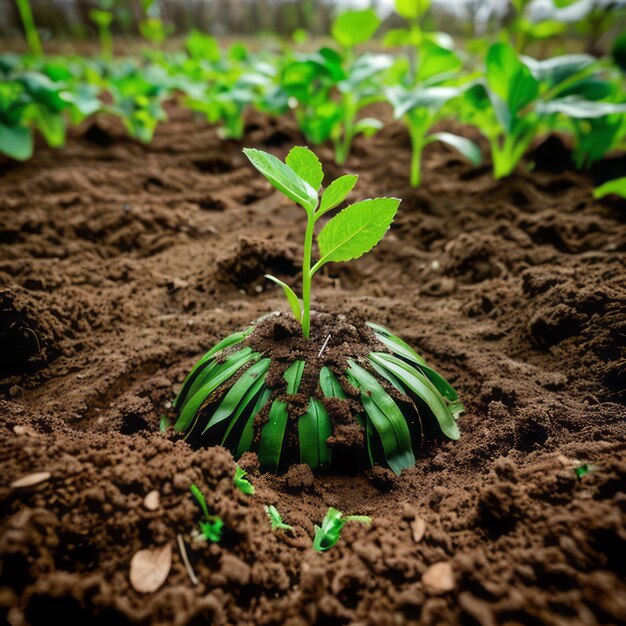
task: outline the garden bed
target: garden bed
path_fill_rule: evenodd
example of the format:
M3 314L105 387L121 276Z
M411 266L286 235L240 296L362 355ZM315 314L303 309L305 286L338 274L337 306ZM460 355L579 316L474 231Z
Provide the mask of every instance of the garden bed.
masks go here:
M328 266L317 279L314 297L318 311L359 317L383 324L414 346L455 386L468 410L460 417L461 441L425 443L414 467L397 476L379 467L361 473L315 476L303 465L280 475L259 473L255 455L240 459L257 493L244 496L233 484L235 461L223 448L196 448L158 430L161 415L195 360L219 339L284 304L282 291L262 277L269 272L290 283L297 273L303 210L285 202L250 166L240 148L253 145L280 155L303 140L288 119L270 121L254 114L242 143L221 141L212 129L174 108L149 147L130 141L114 120L105 117L77 131L62 153L43 148L27 164L0 163L0 342L2 479L0 494L2 513L0 617L15 626L63 621L70 624L311 624L616 624L626 620L624 482L626 467L625 373L626 233L623 202L592 200L592 186L624 168L623 157L602 161L591 174L571 170L567 151L555 137L534 151L537 170L494 181L488 166L476 170L438 143L424 153L423 185L416 190L407 186L410 146L402 126L390 123L373 139L357 143L345 170L361 176L354 200L388 194L403 199L392 230L372 254L347 266ZM165 584L154 594L139 594L129 583L129 565L136 551L170 543L173 565ZM337 546L320 555L311 549L313 530L329 508L372 517L372 526L347 525ZM227 529L220 544L196 545L190 539L200 516L188 488L197 483ZM294 532L272 531L262 506L273 503ZM31 488L11 488L12 481L35 472L49 472L51 477ZM199 584L193 586L178 550L177 534L183 537ZM343 173L324 148L319 152L329 177ZM145 507L144 497L155 489L160 495L156 511Z

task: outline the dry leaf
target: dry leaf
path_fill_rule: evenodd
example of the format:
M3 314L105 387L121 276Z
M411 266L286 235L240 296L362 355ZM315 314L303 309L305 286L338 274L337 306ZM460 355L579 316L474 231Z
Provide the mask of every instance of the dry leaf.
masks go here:
M153 511L158 509L160 504L160 493L156 490L151 490L145 497L143 501L144 507L149 510Z
M151 593L159 589L165 582L169 574L172 561L172 550L170 544L166 544L160 548L140 550L133 557L130 564L130 580L131 584L135 590L141 593Z
M48 480L51 476L50 472L43 471L45 472L36 472L22 477L12 482L11 485L12 488L25 488L34 486Z
M424 536L426 528L426 523L420 516L415 516L415 518L411 524L412 536L415 543L419 543Z
M455 586L454 576L451 564L448 562L439 562L429 567L422 577L422 581L427 591L434 595L444 593L453 590Z

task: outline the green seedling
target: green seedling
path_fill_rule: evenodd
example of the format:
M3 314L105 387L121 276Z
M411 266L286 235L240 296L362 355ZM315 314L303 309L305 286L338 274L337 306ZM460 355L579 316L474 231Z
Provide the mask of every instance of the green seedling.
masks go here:
M586 463L577 466L577 467L573 469L577 479L580 480L585 476L591 472L595 471L595 467L593 465Z
M205 497L200 490L194 483L190 487L190 491L196 500L202 512L204 519L199 522L200 531L203 538L208 541L216 543L221 540L224 523L219 516L214 515L210 515L208 509Z
M330 507L327 512L322 522L321 526L315 526L315 534L313 542L313 549L319 552L325 551L336 545L339 540L345 524L352 521L361 523L367 526L371 525L371 518L367 516L353 515L343 516L341 512L334 508Z
M285 386L268 386L267 379L273 357L270 349L264 353L253 350L248 339L255 330L254 326L226 337L202 357L191 370L173 403L177 416L174 430L197 436L210 444L227 446L237 457L255 448L262 469L276 471L283 461L283 447L296 439L299 445L299 460L314 469L328 467L332 460L332 450L328 441L333 433L332 419L322 398L345 400L350 396L363 407L354 419L362 427L370 463L382 462L397 474L415 463L413 432L423 432L422 420L434 421L443 435L451 439L460 438L456 420L463 408L453 387L407 344L381 326L370 324L373 337L386 351L372 352L365 357L346 358L345 368L336 375L329 367L299 359L285 367L282 377ZM318 261L313 260L313 245L317 221L343 202L357 181L356 175L344 175L334 181L322 192L323 171L319 159L307 147L294 147L283 161L270 154L256 149L243 150L251 163L284 195L304 208L307 219L303 257L301 300L290 286L272 275L267 277L281 287L305 338L310 341L312 276L328 262L341 262L360 257L380 241L389 227L400 203L396 198L369 199L350 205L326 222L317 235ZM291 419L289 397L307 392L309 404ZM306 376L308 389L300 389L305 368L314 366L320 369L312 375L319 381L319 388L310 386L311 372Z
M233 479L234 483L239 490L243 493L247 495L253 495L255 492L255 488L248 480L244 478L246 476L247 472L238 466L237 465L235 474Z
M113 39L111 29L111 25L114 19L113 8L113 0L100 0L100 8L90 10L89 17L96 26L100 40L101 54L102 58L109 61L113 59Z
M40 38L37 30L29 0L16 0L16 4L24 30L25 35L30 52L33 56L40 56L43 52Z
M353 175L342 176L334 181L320 194L324 174L319 158L307 147L294 147L287 156L285 162L268 153L255 149L245 148L244 152L252 164L273 186L290 199L304 208L307 218L307 223L303 247L301 301L287 284L272 276L267 277L282 287L295 317L301 324L304 337L308 339L310 332L311 287L313 276L328 262L342 262L358 258L378 244L390 226L401 200L395 198L380 198L364 200L348 206L326 223L317 236L320 259L312 263L313 242L315 235L315 227L320 218L343 202L356 183L357 177Z
M284 523L280 514L274 505L264 506L264 508L267 514L270 521L271 526L273 530L278 530L293 531L293 527L289 525Z

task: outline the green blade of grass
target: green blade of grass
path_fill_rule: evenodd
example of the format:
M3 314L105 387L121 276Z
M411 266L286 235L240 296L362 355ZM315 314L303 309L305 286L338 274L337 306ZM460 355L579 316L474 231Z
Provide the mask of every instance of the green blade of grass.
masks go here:
M422 365L426 365L425 360L407 343L393 334L385 328L377 324L370 322L366 322L368 326L374 330L377 339L397 355L419 364Z
M372 353L368 356L372 362L376 362L397 377L404 386L426 403L436 419L442 432L451 439L456 440L461 437L456 422L445 401L434 386L425 375L401 359L385 353Z
M216 388L227 380L248 362L255 360L259 357L259 353L247 353L237 360L227 361L216 368L210 378L185 404L174 426L175 430L179 432L186 430L204 401Z
M248 390L238 406L229 423L221 442L221 445L225 445L226 441L232 430L237 424L239 419L246 409L256 398L258 393L265 384L266 374L264 374L258 378Z
M276 470L279 464L285 431L288 418L287 404L279 400L274 400L270 409L267 423L263 427L260 442L258 455L260 464L263 469Z
M240 456L245 452L251 449L254 436L254 419L263 409L272 394L271 390L265 387L260 394L252 410L244 428L238 445L235 453L238 458Z
M374 377L366 370L349 359L349 374L357 387L362 391L362 403L380 438L387 463L394 473L400 474L401 469L413 466L415 462L408 425L398 406Z
M255 363L241 375L241 376L233 385L224 397L202 432L203 435L210 428L231 416L236 410L239 404L245 396L248 391L268 369L271 362L271 358L263 358Z
M332 435L332 425L324 406L318 399L311 398L307 412L298 419L298 428L300 448L300 459L302 463L306 463L313 469L331 464L331 450L326 440Z
M174 408L179 408L179 406L185 399L191 386L198 376L217 353L226 348L241 342L251 333L252 327L243 331L237 332L230 335L223 339L214 346L202 357L195 364L185 379L181 388L173 404Z
M426 365L419 365L418 369L422 372L435 387L442 396L451 402L458 402L458 395L456 391L445 378L432 368Z

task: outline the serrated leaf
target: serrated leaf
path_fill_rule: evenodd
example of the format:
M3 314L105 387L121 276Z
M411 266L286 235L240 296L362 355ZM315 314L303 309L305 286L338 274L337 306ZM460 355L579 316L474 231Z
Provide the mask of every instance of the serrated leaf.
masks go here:
M317 193L310 184L301 178L287 165L273 155L257 149L244 148L244 152L254 167L277 189L289 198L303 207L308 212L312 212L316 209L318 201Z
M282 287L283 290L295 318L300 323L302 319L302 310L300 301L294 291L285 283L279 279L271 275L266 274L264 277Z
M316 219L341 203L354 187L358 179L358 175L344 175L334 180L323 192L319 209L316 214Z
M302 179L305 181L318 193L324 176L321 163L316 155L307 147L298 146L294 146L289 152L285 160L286 164Z
M621 177L606 182L598 187L594 191L594 198L601 198L611 194L614 194L626 199L626 177Z
M473 165L477 166L481 164L482 160L482 154L478 145L472 141L464 137L454 134L446 132L439 132L428 135L427 139L428 143L435 141L440 141L453 148L459 152L463 156Z
M379 198L365 200L346 207L326 224L317 237L321 258L316 267L331 261L340 262L358 258L373 248L382 239L392 222L401 200L394 198Z
M300 448L300 461L307 464L313 469L329 465L331 460L331 450L326 440L332 435L332 424L324 406L318 399L311 398L306 413L298 419L298 429Z
M331 25L331 33L336 42L345 48L350 48L367 41L374 35L380 24L380 20L374 10L370 9L347 11L339 15Z

